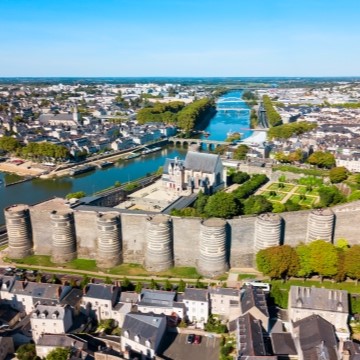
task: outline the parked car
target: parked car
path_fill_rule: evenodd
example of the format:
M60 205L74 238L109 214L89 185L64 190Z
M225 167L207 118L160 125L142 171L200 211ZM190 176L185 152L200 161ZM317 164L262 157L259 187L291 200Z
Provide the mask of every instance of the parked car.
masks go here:
M200 344L201 342L201 335L195 335L194 340L194 344Z
M189 334L187 337L187 342L188 344L192 344L194 341L195 335L193 334Z

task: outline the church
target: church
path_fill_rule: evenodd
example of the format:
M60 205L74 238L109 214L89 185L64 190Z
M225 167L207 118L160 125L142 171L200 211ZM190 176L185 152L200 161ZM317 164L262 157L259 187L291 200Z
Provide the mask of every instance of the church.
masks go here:
M177 192L188 190L192 193L201 190L206 194L211 194L224 187L226 176L220 156L218 155L193 151L188 151L185 160L181 160L177 158L173 159L166 159L163 169L162 182L164 188Z

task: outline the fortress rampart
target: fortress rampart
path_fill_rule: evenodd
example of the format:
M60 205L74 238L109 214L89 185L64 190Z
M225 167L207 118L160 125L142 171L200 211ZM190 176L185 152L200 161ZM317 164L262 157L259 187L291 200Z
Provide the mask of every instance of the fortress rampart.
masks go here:
M74 257L95 259L99 268L107 268L122 262L141 264L151 271L161 271L173 266L195 266L202 275L214 276L232 267L254 267L254 256L257 250L278 244L286 244L294 246L302 242L307 243L317 239L322 239L330 242L340 238L346 238L350 244L360 243L359 233L360 227L360 201L336 206L330 209L301 211L277 214L265 214L258 216L246 216L228 220L210 219L206 221L196 218L169 217L153 213L131 212L118 209L93 206L80 206L73 208L63 199L56 198L33 206L15 205L4 210L9 240L9 256L16 258L24 257L33 252L40 255L51 255L53 260L60 263Z

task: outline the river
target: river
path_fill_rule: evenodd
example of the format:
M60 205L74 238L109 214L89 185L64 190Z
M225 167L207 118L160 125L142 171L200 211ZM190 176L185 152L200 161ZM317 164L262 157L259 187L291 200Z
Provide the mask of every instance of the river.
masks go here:
M47 180L37 179L12 186L3 187L7 177L13 175L5 174L0 172L0 209L18 203L33 204L54 197L63 197L70 192L83 191L90 195L102 189L113 186L116 182L125 183L155 171L164 164L166 158L173 158L175 157L184 158L186 154L185 149L168 146L160 151L133 159L117 162L115 166L104 169L100 169L87 173L73 177L66 177ZM238 132L243 133L242 138L249 137L253 132L249 130L242 130L249 128L249 113L245 111L218 111L210 121L205 131L209 133L208 139L217 140L225 140L229 131ZM232 91L219 98L220 101L231 98L241 98L242 91ZM234 103L229 103L218 104L219 108L224 107L228 108L236 106L244 108L248 108L244 102ZM0 211L0 224L4 223L3 211Z

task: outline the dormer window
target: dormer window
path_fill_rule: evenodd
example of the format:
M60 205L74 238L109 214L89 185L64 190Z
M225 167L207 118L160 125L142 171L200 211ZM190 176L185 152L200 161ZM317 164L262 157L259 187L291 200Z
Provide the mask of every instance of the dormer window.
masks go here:
M150 348L151 346L151 341L150 340L146 340L145 342L145 346Z
M135 341L139 343L140 341L140 336L139 335L135 335L134 340Z
M125 330L124 335L126 338L129 338L129 333L130 332L126 331Z

